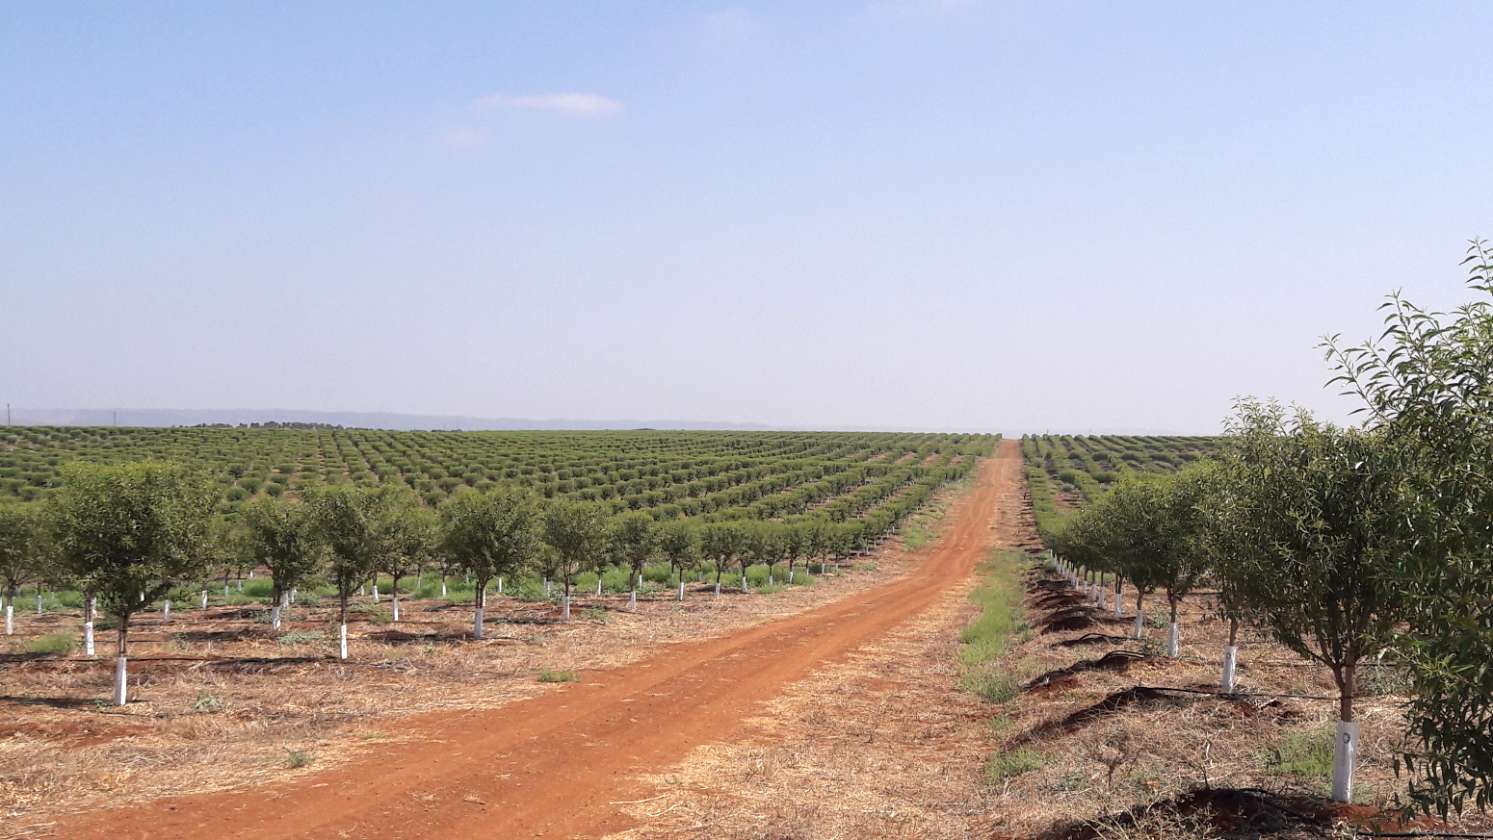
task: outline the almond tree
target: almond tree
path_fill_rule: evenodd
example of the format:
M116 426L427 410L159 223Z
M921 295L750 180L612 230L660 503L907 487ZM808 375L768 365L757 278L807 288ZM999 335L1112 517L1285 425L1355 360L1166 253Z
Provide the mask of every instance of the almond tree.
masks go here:
M1385 438L1399 471L1398 493L1403 515L1391 520L1396 580L1404 593L1407 619L1395 641L1396 653L1409 665L1413 688L1407 713L1414 744L1404 757L1413 772L1409 793L1416 806L1445 815L1469 805L1486 810L1493 801L1493 647L1493 471L1493 252L1480 239L1471 243L1464 261L1475 300L1449 313L1428 312L1395 294L1385 304L1385 330L1378 341L1342 348L1335 337L1324 343L1338 374L1334 381L1362 399L1369 426Z
M243 525L243 539L241 543L245 564L266 567L271 577L271 630L281 630L282 613L292 589L300 586L317 573L327 557L326 548L318 538L313 515L314 508L302 501L264 496L246 503L240 509L240 518Z
M629 608L635 608L638 588L641 582L644 566L658 548L658 534L653 517L641 511L632 511L621 515L614 520L610 529L613 555L619 564L631 570Z
M131 617L146 604L161 597L179 583L196 578L202 570L202 557L219 495L216 488L203 477L178 466L154 461L114 465L71 464L63 467L61 487L48 498L50 522L61 566L88 593L96 594L118 624L114 694L115 705L127 703L128 630Z
M707 523L699 529L700 554L713 564L716 572L715 587L715 594L719 596L721 589L721 579L724 572L735 562L742 551L744 536L741 525L737 523Z
M461 492L449 498L440 508L443 530L440 546L443 553L453 564L465 570L475 580L473 638L482 639L484 634L485 606L484 597L487 586L493 578L504 575L516 575L532 561L539 549L539 514L537 499L527 490L501 486L490 490Z
M397 623L400 618L400 604L399 585L402 578L421 566L430 558L439 534L439 518L432 510L425 506L418 495L405 487L396 487L387 493L379 526L381 533L379 542L383 550L379 565L380 569L391 576L391 597L392 621Z
M22 584L41 580L43 570L42 545L42 522L37 504L11 500L0 501L0 595L4 596L4 622L6 635L13 634L13 617L15 600Z
M678 576L678 600L683 602L685 591L685 573L695 567L699 561L700 544L696 528L684 519L678 519L663 523L657 530L658 544L660 550Z
M598 503L564 500L558 500L548 505L543 518L543 539L553 550L564 585L562 605L562 619L570 619L571 593L574 577L606 552L609 540L607 507Z
M1394 578L1399 548L1388 535L1403 510L1398 494L1399 471L1383 435L1320 424L1303 411L1289 417L1278 405L1242 401L1230 428L1235 443L1223 460L1229 477L1242 491L1238 512L1245 539L1267 550L1246 556L1230 571L1254 621L1295 652L1328 667L1339 690L1339 719L1332 794L1335 801L1350 801L1353 767L1358 745L1358 725L1354 717L1357 667L1362 660L1375 656L1393 640L1396 625L1408 616Z
M750 521L742 524L742 540L738 560L741 571L741 588L744 593L749 591L747 573L749 566L755 563L768 564L770 574L771 564L777 559L780 552L781 538L778 523L763 521Z
M348 602L354 590L373 573L387 553L383 523L389 490L337 485L316 490L307 496L317 537L328 548L327 570L338 591L339 609L339 658L348 658L347 623Z

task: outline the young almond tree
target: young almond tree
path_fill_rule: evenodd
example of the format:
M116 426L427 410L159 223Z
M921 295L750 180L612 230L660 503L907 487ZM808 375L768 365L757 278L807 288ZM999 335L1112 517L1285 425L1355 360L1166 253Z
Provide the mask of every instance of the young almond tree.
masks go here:
M684 519L667 521L658 527L657 534L659 549L677 574L678 592L678 600L682 602L685 596L685 573L696 568L700 555L700 544L696 528Z
M38 504L13 500L0 501L0 596L3 596L5 635L12 635L14 606L20 587L26 583L42 580L43 570L41 517Z
M571 593L574 577L606 553L609 541L609 519L607 507L598 503L563 500L556 500L545 509L543 524L543 536L545 543L553 549L564 584L562 607L562 619L570 619Z
M747 575L749 566L756 563L766 564L770 567L780 554L781 536L778 523L763 521L749 521L741 525L742 536L740 552L737 559L741 570L741 588L744 593L749 591Z
M1493 508L1493 290L1493 251L1481 239L1470 243L1465 260L1473 300L1449 313L1426 312L1396 294L1384 306L1386 328L1379 341L1344 349L1332 339L1325 343L1339 375L1334 381L1361 397L1370 428L1383 435L1401 469L1399 492L1405 515L1394 520L1396 578L1406 597L1407 621L1400 626L1395 651L1410 667L1412 688L1407 717L1414 740L1405 757L1411 770L1410 797L1419 808L1445 815L1470 806L1485 810L1493 806L1493 666Z
M70 464L63 468L61 487L48 498L50 522L60 564L85 592L96 594L118 622L114 696L116 706L127 703L128 630L131 616L181 582L196 579L202 570L202 558L219 493L208 480L179 466L151 461L117 465Z
M792 584L795 580L795 567L798 561L808 556L810 541L810 526L801 523L784 526L781 548L780 560L787 562L788 572L787 583Z
M1195 588L1199 581L1209 570L1209 555L1207 549L1205 508L1212 479L1212 465L1195 465L1162 479L1160 516L1153 518L1154 526L1159 529L1157 540L1162 550L1152 559L1157 584L1166 594L1169 610L1168 656L1179 657L1180 631L1178 620L1178 608L1183 598Z
M744 541L743 529L739 523L719 523L714 522L703 525L699 530L700 554L713 564L716 574L714 591L716 595L720 595L722 574L736 561L741 552Z
M636 608L637 592L642 580L644 567L658 548L658 533L653 517L641 511L632 511L621 515L614 520L611 527L612 553L620 566L630 569L630 586L629 609Z
M1254 545L1269 547L1232 572L1255 620L1289 648L1328 667L1339 690L1339 719L1332 794L1335 801L1350 802L1353 769L1358 743L1358 724L1353 716L1358 663L1375 655L1394 639L1396 627L1406 616L1393 574L1397 556L1390 534L1396 519L1403 515L1393 454L1380 434L1322 426L1302 411L1289 419L1278 406L1243 401L1231 426L1234 443L1224 462L1230 477L1244 492L1240 513Z
M1157 560L1171 551L1167 543L1167 533L1161 525L1167 498L1160 478L1127 474L1106 494L1072 516L1057 538L1058 543L1088 564L1109 569L1130 582L1136 593L1136 615L1134 637L1141 638L1144 627L1144 597L1165 583L1167 563Z
M302 585L320 569L326 558L326 547L319 541L313 516L314 509L305 502L279 497L263 496L244 504L240 509L240 519L243 525L242 551L245 565L266 567L271 577L271 629L278 632L281 628L283 608L287 605L290 591Z
M1250 621L1248 581L1252 569L1265 567L1269 561L1269 547L1255 543L1256 533L1244 513L1246 494L1241 492L1230 470L1214 463L1203 474L1199 549L1218 588L1217 613L1230 623L1228 638L1223 654L1220 687L1224 693L1233 693L1236 689L1236 670L1238 662L1238 630L1241 625Z
M375 490L345 485L337 485L319 489L307 495L317 539L325 545L328 553L327 570L338 591L339 607L339 658L348 658L347 623L348 602L356 588L371 576L387 553L383 524L389 491L383 488Z
M491 490L461 492L449 498L440 509L443 531L440 547L445 557L471 575L475 583L474 600L474 638L481 640L484 634L485 606L484 596L488 583L496 576L518 574L535 556L539 547L539 514L537 499L525 489L498 487Z
M396 623L400 620L400 604L399 585L402 578L421 566L430 558L439 534L439 519L435 512L425 506L419 496L413 491L401 486L388 491L380 523L380 543L384 550L378 566L391 577L391 599L392 621Z

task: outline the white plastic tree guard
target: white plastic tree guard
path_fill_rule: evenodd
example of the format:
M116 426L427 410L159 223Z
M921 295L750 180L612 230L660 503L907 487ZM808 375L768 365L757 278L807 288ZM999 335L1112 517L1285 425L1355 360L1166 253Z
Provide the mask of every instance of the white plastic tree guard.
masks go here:
M1339 721L1337 725L1333 773L1332 800L1345 803L1351 801L1354 770L1359 746L1360 726L1359 721Z
M1227 694L1232 694L1235 690L1235 682L1238 648L1234 644L1225 647L1222 666L1221 691Z
M127 684L127 661L125 656L116 656L113 700L115 706L122 706L126 704L128 699Z

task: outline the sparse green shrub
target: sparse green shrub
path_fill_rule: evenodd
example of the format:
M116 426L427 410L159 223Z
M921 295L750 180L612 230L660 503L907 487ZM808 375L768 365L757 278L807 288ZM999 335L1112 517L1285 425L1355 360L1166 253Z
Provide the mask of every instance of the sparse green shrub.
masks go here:
M1011 751L998 751L986 761L983 770L984 779L991 784L997 784L1039 769L1045 765L1045 759L1041 754L1028 748L1023 748Z
M77 648L79 640L72 634L57 633L44 635L30 641L26 646L26 652L34 654L64 656L71 655Z

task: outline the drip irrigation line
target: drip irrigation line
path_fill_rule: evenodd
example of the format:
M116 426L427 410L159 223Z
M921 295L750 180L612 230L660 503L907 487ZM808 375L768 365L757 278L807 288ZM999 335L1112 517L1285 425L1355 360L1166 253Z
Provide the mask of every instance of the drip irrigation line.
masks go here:
M1252 697L1263 697L1296 699L1327 700L1335 701L1341 699L1335 695L1318 695L1287 693L1261 692L1236 692L1230 693L1217 690L1137 684L1134 688L1140 690L1165 691L1246 699Z
M1354 835L1358 837L1394 838L1493 838L1493 833L1472 833L1425 831L1415 830L1400 832L1377 832L1359 830Z

